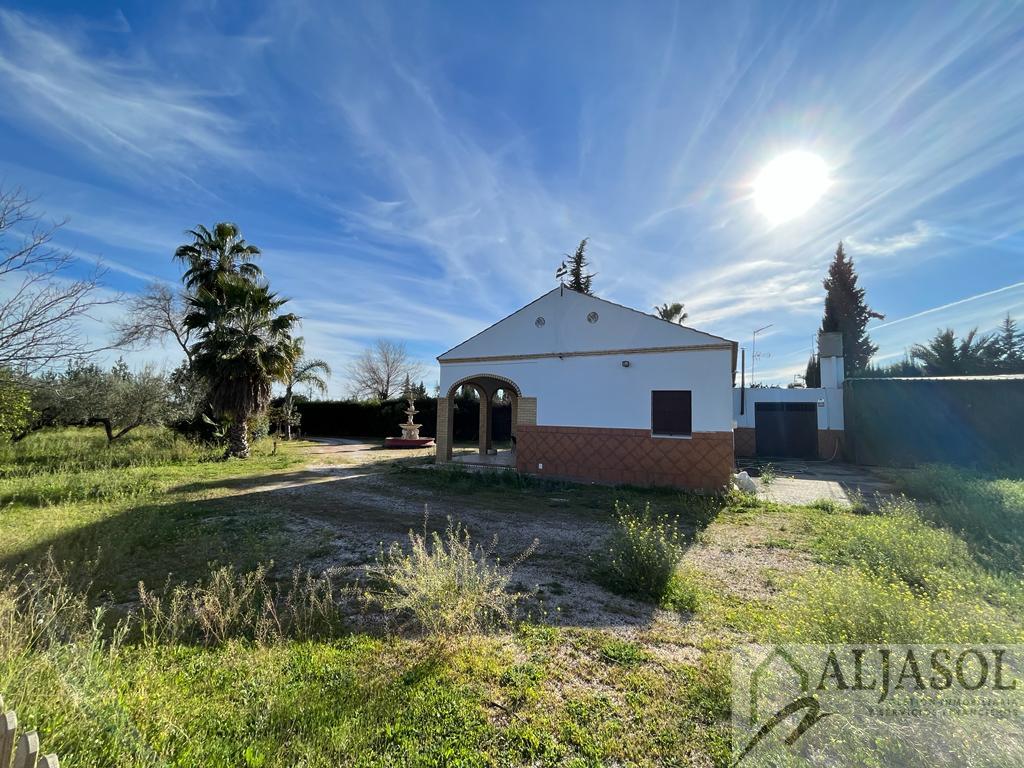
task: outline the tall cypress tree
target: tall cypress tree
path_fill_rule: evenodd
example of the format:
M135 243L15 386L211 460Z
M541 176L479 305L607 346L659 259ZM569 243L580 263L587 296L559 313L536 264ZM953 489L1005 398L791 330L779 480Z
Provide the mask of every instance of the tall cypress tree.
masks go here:
M826 278L823 282L826 293L821 330L825 332L842 332L843 338L844 368L850 374L862 371L878 348L866 333L866 327L870 319L883 319L884 315L870 309L865 302L865 290L857 285L858 277L852 260L846 256L842 241L840 241Z
M591 285L594 274L587 272L588 263L585 256L585 249L589 238L584 238L580 243L574 255L567 255L556 271L556 278L563 279L568 275L569 279L566 287L579 292L592 295Z
M811 354L806 366L804 378L806 387L811 388L816 388L821 386L821 379L820 362L816 355Z

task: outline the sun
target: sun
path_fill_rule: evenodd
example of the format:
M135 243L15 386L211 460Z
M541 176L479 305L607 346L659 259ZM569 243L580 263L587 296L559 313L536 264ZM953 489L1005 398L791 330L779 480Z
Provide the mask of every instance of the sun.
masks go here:
M754 200L758 210L773 226L802 215L818 201L829 185L828 169L823 159L813 153L802 151L792 151L775 158L764 167L754 183Z

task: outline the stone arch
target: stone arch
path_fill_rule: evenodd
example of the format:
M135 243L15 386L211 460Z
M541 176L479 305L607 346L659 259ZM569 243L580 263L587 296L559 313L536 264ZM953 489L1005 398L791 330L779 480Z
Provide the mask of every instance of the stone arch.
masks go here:
M478 434L479 452L482 457L492 449L492 423L493 397L499 389L511 394L512 420L513 436L515 432L517 421L518 404L523 392L517 383L505 376L484 371L463 377L451 385L446 395L438 400L438 421L436 435L436 462L443 463L450 461L452 456L454 417L454 396L460 387L471 386L480 394L480 417Z
M510 379L501 375L483 372L471 375L463 378L454 383L450 388L448 393L448 397L453 397L455 392L462 386L466 384L473 384L480 389L478 379L490 379L508 387L513 391L516 397L522 397L522 392L518 385ZM494 389L505 389L505 386L501 386ZM488 396L493 396L494 392L490 392Z

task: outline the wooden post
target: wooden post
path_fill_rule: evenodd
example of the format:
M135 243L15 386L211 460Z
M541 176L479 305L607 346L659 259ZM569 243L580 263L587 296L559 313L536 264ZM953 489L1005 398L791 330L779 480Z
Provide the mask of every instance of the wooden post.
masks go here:
M17 721L16 715L13 711L3 712L3 700L0 696L0 768L59 768L59 761L56 754L39 755L40 750L38 734L34 731L23 733L18 741L17 752L13 751L16 739ZM11 762L12 752L14 752L13 763Z
M7 768L10 764L12 754L16 736L17 717L13 711L2 713L3 705L2 697L0 697L0 768Z
M36 768L36 764L39 756L39 742L37 733L33 731L22 734L20 739L12 768Z

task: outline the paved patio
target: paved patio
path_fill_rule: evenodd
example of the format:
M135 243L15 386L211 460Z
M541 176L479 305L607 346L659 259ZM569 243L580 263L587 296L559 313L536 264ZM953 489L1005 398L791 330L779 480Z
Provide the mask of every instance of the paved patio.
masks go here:
M829 499L845 504L851 504L860 499L873 506L881 499L897 495L896 490L883 479L873 473L870 468L838 462L820 462L793 460L768 461L755 459L738 459L738 469L748 471L758 485L758 496L782 504L806 504L822 499ZM774 476L772 482L765 486L761 478L762 470L769 465Z

